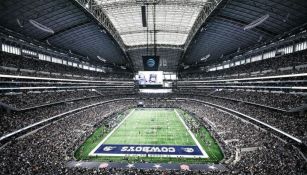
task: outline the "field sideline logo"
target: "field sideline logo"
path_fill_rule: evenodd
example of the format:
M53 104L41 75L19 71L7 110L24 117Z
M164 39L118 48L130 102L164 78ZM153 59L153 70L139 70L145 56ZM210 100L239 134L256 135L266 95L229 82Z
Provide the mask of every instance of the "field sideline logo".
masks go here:
M192 148L181 148L186 152L190 153L194 152L194 149Z
M107 155L112 154L118 154L123 155L121 154L129 155L127 154L151 155L149 154L158 155L176 155L180 156L184 155L195 156L201 156L203 155L200 149L196 146L187 146L167 145L127 145L107 144L102 144L98 149L94 151L95 156L96 155L100 155L107 154Z
M107 152L112 150L116 148L117 147L107 146L106 147L105 146L103 150Z
M121 148L121 152L144 152L148 153L153 152L175 152L175 148L173 147L157 147L141 146L136 146L138 147L130 146L125 146Z

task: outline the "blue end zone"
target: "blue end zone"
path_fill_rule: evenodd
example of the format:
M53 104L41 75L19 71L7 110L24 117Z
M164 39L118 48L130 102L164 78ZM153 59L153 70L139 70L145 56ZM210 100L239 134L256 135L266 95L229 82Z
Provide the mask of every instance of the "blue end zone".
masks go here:
M108 144L103 144L93 153L96 155L110 154L114 154L114 155L118 154L122 155L123 154L127 155L130 154L134 155L138 154L145 155L165 155L186 156L204 156L198 146L188 146L158 145L128 145Z

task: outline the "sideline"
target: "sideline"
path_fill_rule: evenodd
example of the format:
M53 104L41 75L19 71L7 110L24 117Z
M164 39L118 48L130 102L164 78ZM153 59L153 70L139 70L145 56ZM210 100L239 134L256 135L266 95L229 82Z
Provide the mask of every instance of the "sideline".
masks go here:
M131 116L131 114L136 110L134 108L119 124L101 141L89 154L89 156L95 156L100 154L95 154L94 152L110 137L122 124L127 118Z
M193 133L191 131L187 126L185 122L183 120L175 108L174 110L177 116L183 124L187 130L194 141L199 148L203 155L204 156L200 156L198 157L205 158L209 158L209 157L198 141L195 137Z

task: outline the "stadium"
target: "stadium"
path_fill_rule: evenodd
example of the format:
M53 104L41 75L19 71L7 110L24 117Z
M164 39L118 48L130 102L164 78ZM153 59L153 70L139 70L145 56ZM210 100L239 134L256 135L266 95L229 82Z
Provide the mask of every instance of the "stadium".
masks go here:
M232 175L307 175L307 0L0 0L0 175L60 174L75 175L83 174L94 175L101 174L124 175L158 174L191 175L197 174Z

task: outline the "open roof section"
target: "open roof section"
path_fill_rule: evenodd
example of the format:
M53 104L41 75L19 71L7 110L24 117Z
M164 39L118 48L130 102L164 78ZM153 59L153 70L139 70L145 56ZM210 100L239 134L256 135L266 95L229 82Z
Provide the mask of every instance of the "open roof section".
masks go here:
M184 45L191 29L204 6L207 4L207 0L157 0L155 13L156 27L156 44L175 45L177 46ZM142 27L142 21L141 6L144 4L143 1L129 0L109 0L105 1L101 0L95 0L97 4L102 7L114 26L117 30L126 46L134 46L147 44L147 27ZM153 34L153 5L148 5L148 12L147 10L148 19L147 23L149 32L148 41L149 45L154 43Z

